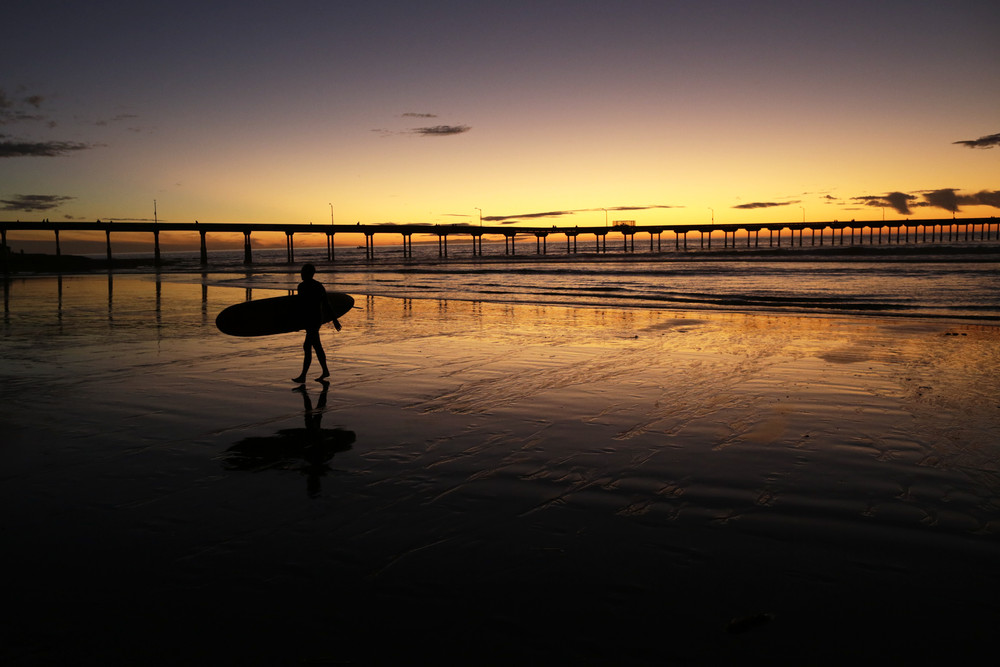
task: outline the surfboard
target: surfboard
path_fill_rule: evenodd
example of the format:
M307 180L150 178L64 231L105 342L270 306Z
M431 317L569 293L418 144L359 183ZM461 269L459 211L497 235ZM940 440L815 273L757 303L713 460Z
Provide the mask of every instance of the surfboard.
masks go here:
M246 337L272 335L303 330L306 326L298 295L290 295L249 301L229 306L219 313L216 319L216 326L223 333L234 336ZM327 323L342 316L354 307L354 298L345 293L327 292L327 299L331 308L325 313L322 323Z

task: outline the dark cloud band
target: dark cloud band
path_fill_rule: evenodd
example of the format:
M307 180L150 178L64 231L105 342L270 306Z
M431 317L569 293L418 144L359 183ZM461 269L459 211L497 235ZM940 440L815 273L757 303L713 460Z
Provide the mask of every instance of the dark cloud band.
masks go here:
M424 136L450 136L464 133L469 131L471 127L464 125L439 125L427 127L415 128L410 132Z
M4 140L0 142L0 158L29 157L52 157L66 155L73 152L93 148L95 145L73 142L56 141L38 142L24 142Z
M972 140L965 140L953 142L954 144L961 145L971 148L983 148L987 149L995 146L1000 145L1000 133L988 135Z
M734 209L756 209L777 207L789 205L794 202L776 203L778 202L752 202L749 203L733 206Z
M942 188L934 190L920 192L923 202L917 195L899 192L894 192L876 196L858 196L851 199L873 207L890 207L902 215L912 215L912 208L921 207L933 207L940 208L953 213L957 213L961 206L969 206L982 205L1000 208L1000 191L989 191L985 190L970 194L961 194L954 188Z
M7 211L29 212L44 211L50 210L56 208L66 202L73 200L74 197L54 195L24 195L18 194L9 199L0 199L0 210Z
M679 208L671 205L631 205L603 208L594 208L537 212L509 215L500 215L484 216L482 221L497 222L503 224L512 224L520 220L544 218L557 218L582 213L591 213L599 211L636 211Z

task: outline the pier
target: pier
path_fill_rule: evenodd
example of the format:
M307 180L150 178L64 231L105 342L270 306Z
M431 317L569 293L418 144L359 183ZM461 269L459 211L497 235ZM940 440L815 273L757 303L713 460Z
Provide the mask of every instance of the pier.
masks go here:
M243 234L244 264L254 264L251 235L265 233L285 234L286 262L295 263L295 234L320 234L325 236L327 261L336 262L335 235L340 234L364 235L366 258L376 260L379 246L375 242L376 236L400 236L404 257L412 258L413 235L436 237L439 257L448 258L448 238L463 238L471 243L473 256L483 256L483 236L503 237L506 255L517 255L517 238L534 238L534 254L549 255L549 236L565 237L565 254L577 254L579 237L594 236L596 253L620 252L625 253L646 252L647 235L649 253L698 249L725 248L770 248L833 245L928 244L1000 240L1000 219L986 218L910 220L877 222L871 221L785 222L756 224L656 225L617 224L610 226L493 226L406 224L360 224L350 225L286 223L194 223L124 221L64 222L38 222L0 221L0 242L5 253L9 231L52 232L56 257L61 255L60 232L99 232L104 233L108 263L113 261L112 236L144 234L152 236L155 264L161 264L160 234L166 232L198 234L201 264L207 267L209 238L214 234Z

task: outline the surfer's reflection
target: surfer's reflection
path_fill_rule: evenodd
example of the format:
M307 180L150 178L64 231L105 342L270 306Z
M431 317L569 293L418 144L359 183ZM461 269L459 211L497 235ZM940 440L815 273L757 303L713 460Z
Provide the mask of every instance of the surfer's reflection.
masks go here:
M322 387L315 409L305 385L293 389L303 397L305 428L280 429L274 436L245 438L227 449L223 457L223 467L229 470L258 471L269 469L298 470L307 476L307 492L310 497L318 497L321 489L321 479L330 469L329 462L336 453L350 450L356 438L354 431L339 429L323 429L321 425L330 383L323 380Z

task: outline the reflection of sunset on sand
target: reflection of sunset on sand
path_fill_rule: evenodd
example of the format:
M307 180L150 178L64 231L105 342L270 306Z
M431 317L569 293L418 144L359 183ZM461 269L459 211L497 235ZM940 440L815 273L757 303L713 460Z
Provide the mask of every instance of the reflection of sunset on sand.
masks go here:
M251 339L227 338L213 328L214 314L243 297L243 290L116 275L110 300L106 276L63 278L51 278L11 281L0 339L4 483L0 489L6 571L21 573L9 586L4 652L16 660L129 659L167 663L197 655L220 663L414 660L532 662L844 664L934 656L970 657L994 629L1000 456L994 441L1000 422L1000 335L994 326L919 321L595 308L359 297L341 332L321 330L334 373L329 388L311 383L296 395L275 378L299 362L299 334ZM255 289L255 299L281 293Z

